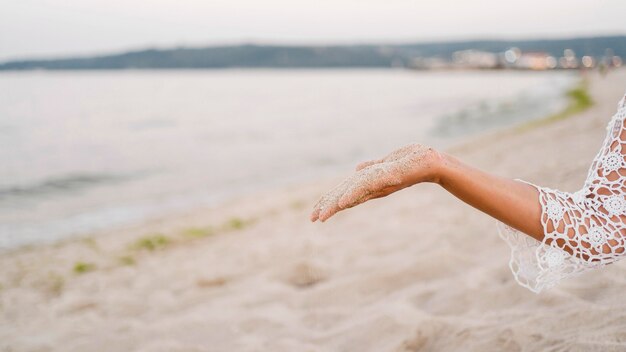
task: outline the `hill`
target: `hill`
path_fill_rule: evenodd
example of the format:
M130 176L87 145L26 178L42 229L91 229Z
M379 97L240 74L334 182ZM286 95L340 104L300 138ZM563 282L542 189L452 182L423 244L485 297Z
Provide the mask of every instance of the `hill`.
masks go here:
M224 68L296 68L387 67L405 65L416 57L432 57L449 58L455 51L471 49L494 52L500 52L512 47L517 47L524 51L542 51L558 57L568 48L574 50L577 55L603 56L608 48L612 49L615 55L626 57L626 36L607 36L583 38L532 40L481 40L391 45L357 45L311 46L241 45L194 48L152 49L89 57L71 57L59 59L35 60L19 60L0 63L0 70L27 70L36 69L59 70L108 69L201 69Z

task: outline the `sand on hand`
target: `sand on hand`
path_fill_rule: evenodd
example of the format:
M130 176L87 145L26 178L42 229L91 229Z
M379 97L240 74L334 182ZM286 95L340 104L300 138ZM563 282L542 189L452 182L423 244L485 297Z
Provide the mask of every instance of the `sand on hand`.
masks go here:
M320 220L324 221L337 212L343 209L351 208L368 200L380 197L389 192L396 191L409 185L409 178L416 178L415 174L424 173L428 168L428 162L433 159L433 148L419 144L413 144L399 148L382 159L365 162L358 165L354 174L348 177L330 191L323 195L314 207L311 216L312 221Z

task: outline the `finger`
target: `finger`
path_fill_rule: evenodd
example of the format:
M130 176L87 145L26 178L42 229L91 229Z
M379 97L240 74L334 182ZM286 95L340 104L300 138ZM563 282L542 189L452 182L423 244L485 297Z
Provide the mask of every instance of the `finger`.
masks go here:
M385 162L395 161L403 158L411 153L414 148L414 145L407 145L392 152L382 159Z
M319 218L319 210L318 208L314 208L314 209L310 215L310 221L313 222L317 221Z
M349 190L340 198L338 202L338 206L342 208L351 208L361 203L361 200L373 192L367 187L354 187Z
M372 192L367 192L363 193L359 196L352 202L343 204L340 203L342 210L348 209L364 203L368 201L380 198L385 197L400 190L405 187L399 186L389 186L380 190Z
M354 176L352 176L347 178L329 192L323 196L319 204L316 208L318 212L314 211L316 216L320 221L324 221L335 213L341 209L338 205L338 201L340 198L350 186L350 185L354 183Z
M343 208L348 208L362 203L364 198L370 199L373 194L384 192L389 189L402 188L402 178L395 170L393 165L383 164L379 166L375 166L370 169L366 169L367 175L363 176L363 180L361 184L355 185L345 193L339 201L339 206Z
M314 209L310 216L311 221L316 222L314 221L321 220L321 214L327 209L331 208L333 203L336 203L336 200L331 199L327 193L318 203Z
M340 208L337 202L336 201L332 203L330 203L326 208L322 209L319 215L319 221L324 222L334 215L338 212L342 210L341 206Z
M386 182L383 180L376 180L375 183L371 184L361 187L354 187L346 192L338 202L338 207L342 209L346 209L351 208L363 203L368 200L372 198L373 195L382 192L386 187Z
M371 199L373 193L369 191L363 191L356 193L353 195L342 200L340 204L340 206L343 210L352 208L365 202L370 199Z
M338 209L333 209L329 208L322 211L319 216L319 220L320 222L324 222L334 215L336 213L340 210Z
M310 219L313 223L314 222L318 219L319 215L319 206L321 202L322 199L320 198L314 206L312 211L310 215Z
M356 174L355 178L357 182L353 183L349 189L347 189L338 201L339 208L349 208L361 203L363 198L367 197L370 193L375 193L384 188L390 185L392 177L387 171L387 165L380 164L365 169Z
M383 158L381 159L376 159L360 163L356 166L356 171L359 171L367 167L385 162L394 161L398 160L410 154L413 149L413 145L407 145L392 152Z
M356 166L356 171L359 171L367 167L383 162L383 160L381 159L374 159L376 160L372 160L360 163Z
M320 209L322 205L322 204L325 200L325 196L321 196L314 206L313 209L312 213L310 215L310 220L313 222L317 221L319 217Z

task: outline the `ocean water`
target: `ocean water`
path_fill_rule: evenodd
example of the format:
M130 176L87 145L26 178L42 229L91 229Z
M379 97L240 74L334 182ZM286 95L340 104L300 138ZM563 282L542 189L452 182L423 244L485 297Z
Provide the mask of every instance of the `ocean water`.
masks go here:
M136 71L20 72L0 74L0 249L47 242L130 224L200 206L213 205L232 197L261 189L308 181L348 172L355 162L381 156L404 144L419 142L444 147L469 135L544 116L562 109L567 102L563 94L578 79L576 75L564 72L423 72L399 70L225 70L221 71Z

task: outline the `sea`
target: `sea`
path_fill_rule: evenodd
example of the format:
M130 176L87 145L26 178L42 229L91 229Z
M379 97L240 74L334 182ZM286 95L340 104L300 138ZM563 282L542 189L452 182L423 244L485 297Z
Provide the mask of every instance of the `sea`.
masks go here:
M199 207L213 206L242 195L348 174L357 162L383 156L398 147L417 142L443 148L486 131L501 129L560 111L568 104L565 92L579 81L579 75L570 72L472 71L416 71L397 69L353 69L285 70L191 70L33 71L0 73L0 249L9 250L24 246L50 243L186 212Z

